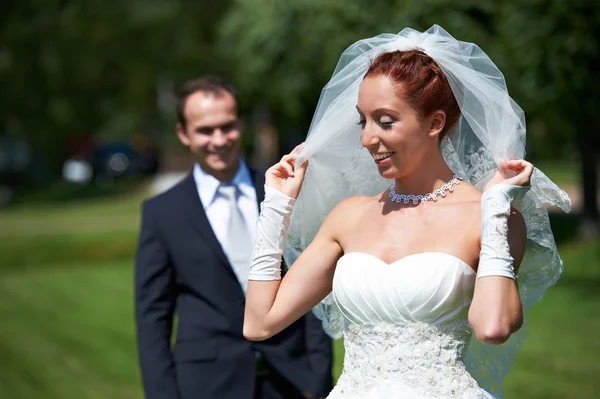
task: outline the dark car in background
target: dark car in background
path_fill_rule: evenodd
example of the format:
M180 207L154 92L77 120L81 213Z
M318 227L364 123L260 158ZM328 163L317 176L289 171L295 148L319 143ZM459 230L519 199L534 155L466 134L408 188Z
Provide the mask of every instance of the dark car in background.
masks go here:
M93 181L99 184L125 177L142 177L156 174L159 168L159 152L156 146L142 136L136 136L129 141L111 141L99 143L93 142L80 143L70 150L71 155L65 162L63 168L63 178L68 182L80 184L86 184Z

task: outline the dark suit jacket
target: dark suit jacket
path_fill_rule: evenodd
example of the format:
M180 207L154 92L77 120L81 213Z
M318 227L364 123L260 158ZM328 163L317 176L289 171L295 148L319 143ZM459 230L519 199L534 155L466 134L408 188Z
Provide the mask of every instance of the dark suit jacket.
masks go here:
M174 187L143 204L141 231L136 259L135 280L135 301L138 348L144 388L147 399L204 398L241 399L253 397L256 372L255 352L259 352L270 365L302 392L309 392L321 397L326 395L331 387L332 352L330 339L324 334L320 323L312 314L308 314L271 339L260 342L249 342L242 335L245 297L231 266L212 230L198 195L193 175L191 174ZM264 197L264 175L251 170L259 205ZM170 345L175 313L177 317L177 330L174 348ZM190 397L191 388L200 385L206 388Z

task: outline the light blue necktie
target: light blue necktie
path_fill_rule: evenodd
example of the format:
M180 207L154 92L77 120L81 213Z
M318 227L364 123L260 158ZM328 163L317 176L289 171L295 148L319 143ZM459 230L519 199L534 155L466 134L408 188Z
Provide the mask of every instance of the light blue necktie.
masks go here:
M239 190L235 185L229 184L221 184L218 189L218 193L226 199L229 205L230 213L228 224L227 233L224 245L224 249L227 256L242 288L245 294L247 289L249 268L251 260L252 250L252 239L249 232L248 227L237 204L237 194Z

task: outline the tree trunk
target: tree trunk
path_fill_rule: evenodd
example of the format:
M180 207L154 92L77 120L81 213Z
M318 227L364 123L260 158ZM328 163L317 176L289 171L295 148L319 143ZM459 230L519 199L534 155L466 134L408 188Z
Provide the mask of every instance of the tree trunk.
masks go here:
M600 233L600 216L597 204L597 192L598 188L597 181L598 174L597 169L598 162L597 157L597 149L594 137L595 132L590 131L589 127L585 129L579 128L577 135L577 144L579 148L581 167L581 179L583 195L583 207L582 222L580 226L580 235L584 238L597 237Z

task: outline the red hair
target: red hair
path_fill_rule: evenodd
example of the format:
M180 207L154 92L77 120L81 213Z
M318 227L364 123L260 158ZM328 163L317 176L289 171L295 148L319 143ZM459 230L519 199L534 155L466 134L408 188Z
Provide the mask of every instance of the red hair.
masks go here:
M382 53L372 62L365 76L386 76L392 80L405 101L422 117L426 117L438 110L444 111L446 115L445 125L440 135L440 140L455 126L460 117L460 109L446 77L436 62L422 51L414 50L397 51Z

